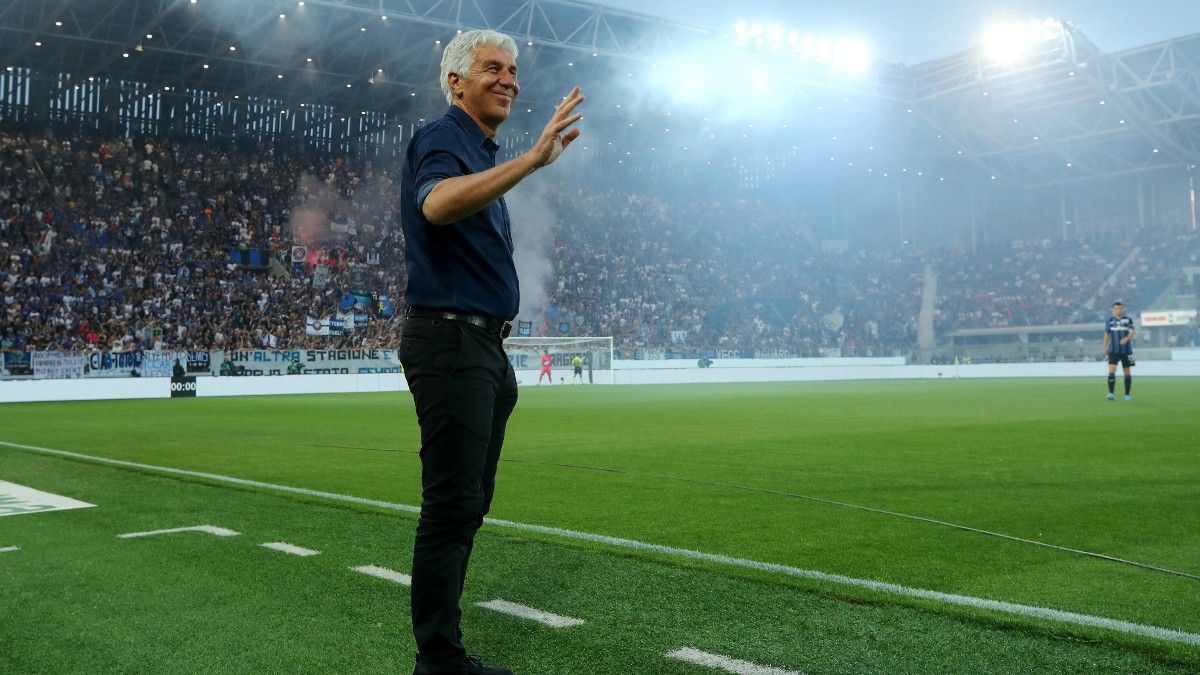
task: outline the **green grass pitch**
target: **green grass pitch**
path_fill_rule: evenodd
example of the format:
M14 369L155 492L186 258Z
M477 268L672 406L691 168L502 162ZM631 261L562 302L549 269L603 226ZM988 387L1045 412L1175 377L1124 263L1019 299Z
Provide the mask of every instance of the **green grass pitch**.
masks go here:
M1106 402L1103 380L924 381L620 387L525 388L510 426L492 518L555 527L889 583L1200 633L1200 398L1200 381L1137 378L1132 402ZM368 563L408 572L415 518L411 513L70 459L0 445L0 479L96 504L97 508L0 517L0 559L0 672L408 672L413 661L406 588L348 570ZM1197 672L1200 646L593 542L490 525L480 533L464 602L468 648L522 674L715 672L662 656L684 646L802 673L879 672ZM408 393L0 405L0 441L406 504L419 503L418 430ZM579 627L553 629L475 606L497 597L587 621ZM194 533L121 540L117 534L201 524L230 528L243 534L225 539ZM1136 561L1159 571L954 527L950 524ZM320 555L302 559L258 546L278 540L317 550Z

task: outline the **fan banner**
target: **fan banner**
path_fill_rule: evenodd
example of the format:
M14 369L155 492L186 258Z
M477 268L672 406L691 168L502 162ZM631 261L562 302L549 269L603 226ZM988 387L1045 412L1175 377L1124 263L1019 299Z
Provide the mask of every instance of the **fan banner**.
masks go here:
M75 379L84 377L86 359L83 353L60 352L54 351L33 351L32 356L32 370L34 379Z
M303 375L322 374L348 374L397 373L402 372L397 349L331 349L327 350L233 350L212 352L212 375L219 375L221 363L228 358L236 373L242 375L286 375L288 364L298 361L302 366Z

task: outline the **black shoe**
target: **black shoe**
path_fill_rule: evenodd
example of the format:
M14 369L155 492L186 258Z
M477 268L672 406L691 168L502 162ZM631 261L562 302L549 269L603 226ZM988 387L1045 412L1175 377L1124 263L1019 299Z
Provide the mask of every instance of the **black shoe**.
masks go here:
M464 667L450 671L441 670L435 671L422 664L419 653L415 657L416 663L414 667L413 675L462 675L467 672Z
M493 667L485 665L478 657L468 656L465 660L463 666L463 670L457 672L467 675L514 675L512 670L505 667ZM414 669L414 675L424 675L430 671L422 669L419 655L417 655L417 664Z
M489 666L484 664L478 657L468 656L464 662L466 675L514 675L513 671L504 666Z

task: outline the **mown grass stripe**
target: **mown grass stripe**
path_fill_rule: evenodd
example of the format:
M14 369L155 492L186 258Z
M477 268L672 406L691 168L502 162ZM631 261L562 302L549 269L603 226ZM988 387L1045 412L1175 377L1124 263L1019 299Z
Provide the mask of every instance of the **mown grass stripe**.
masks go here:
M484 521L493 526L680 558L706 562L722 566L748 569L864 589L887 594L998 612L1004 614L1048 620L1080 626L1097 628L1200 647L1200 634L1116 619L1048 608L924 589L724 555L710 553L567 529L489 518ZM419 513L421 507L297 487L281 485L208 473L140 463L4 441L0 445L23 450L105 465L129 468L148 472L188 477L264 490L312 497L409 513Z

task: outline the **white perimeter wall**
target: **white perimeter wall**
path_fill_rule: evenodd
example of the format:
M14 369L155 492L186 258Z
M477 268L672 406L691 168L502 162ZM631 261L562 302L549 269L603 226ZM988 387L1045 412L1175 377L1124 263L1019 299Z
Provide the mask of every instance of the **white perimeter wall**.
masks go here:
M673 369L618 369L615 374L617 384L674 384L716 382L758 382L958 378L1107 377L1106 364L1099 362L1085 363L1045 363L954 365L941 366L876 364L762 368L740 367L718 367L718 362L705 370L694 365ZM1200 362L1142 361L1134 369L1134 376L1187 376L1200 377Z
M606 383L611 375L617 384L678 384L755 382L1020 377L1105 377L1106 369L1102 362L1076 363L988 364L953 366L909 366L896 363L896 359L795 359L791 360L723 360L703 370L690 361L618 361L616 370L593 373L597 383ZM197 396L229 396L406 391L407 386L402 374L385 374L237 377L197 377ZM169 398L170 383L168 378L96 378L69 380L0 380L0 403L37 401ZM1200 377L1200 360L1140 361L1134 371L1136 376ZM571 369L555 369L556 386L570 386ZM532 386L538 377L536 371L517 371L521 386ZM566 377L568 385L556 384L559 377Z

